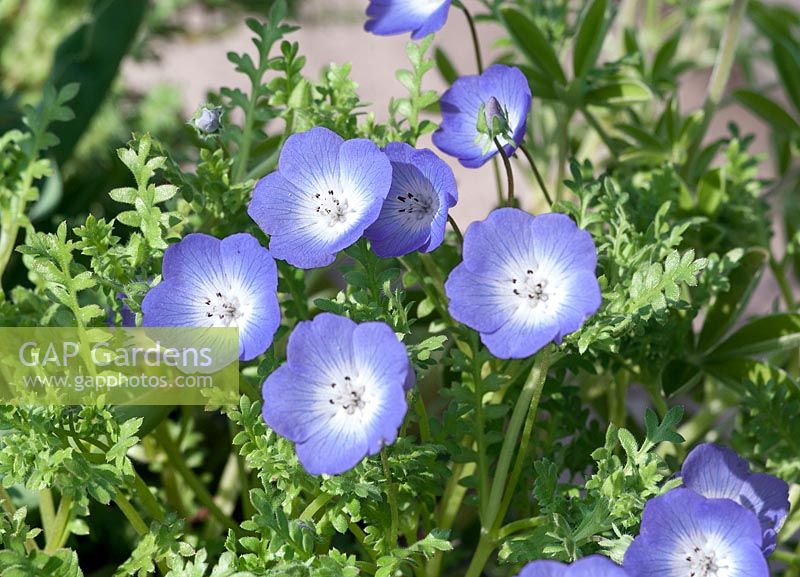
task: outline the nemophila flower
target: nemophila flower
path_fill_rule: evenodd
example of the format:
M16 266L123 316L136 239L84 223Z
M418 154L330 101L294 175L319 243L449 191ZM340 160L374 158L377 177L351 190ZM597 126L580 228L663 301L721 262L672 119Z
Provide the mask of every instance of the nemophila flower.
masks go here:
M628 573L624 569L607 558L600 555L593 555L577 561L569 565L560 562L543 560L531 562L523 568L517 577L628 577Z
M144 327L237 327L239 331L239 351L241 360L250 360L267 350L280 323L280 311L277 295L277 267L269 252L250 234L236 234L222 240L200 233L188 235L178 243L169 247L164 254L162 270L163 281L148 292L142 303Z
M531 102L531 92L527 80L519 69L498 64L490 67L480 76L466 76L458 78L442 97L440 102L442 117L440 128L433 134L433 141L442 151L459 159L460 163L466 167L475 168L482 165L499 152L486 131L479 130L480 126L492 127L496 125L502 128L505 133L496 137L508 155L512 154L523 140L526 132L526 124Z
M369 322L358 324L347 318L323 312L311 321L300 322L289 337L286 362L266 379L263 386L263 417L269 427L295 443L297 455L304 468L311 474L338 474L353 468L366 456L373 454L394 441L406 412L405 390L413 378L413 371L405 348L388 325L381 322Z
M451 0L371 0L366 11L368 20L365 24L365 30L378 35L396 35L410 32L413 39L420 39L442 28L446 22Z
M280 156L278 170L261 179L256 185L248 213L264 232L271 236L269 248L274 257L285 260L294 266L305 269L326 266L334 261L338 252L356 242L367 227L377 219L391 185L392 169L389 160L373 142L363 139L345 140L330 130L320 127L288 137Z
M681 471L684 486L708 498L724 498L732 500L753 512L757 517L761 526L762 536L762 549L767 556L776 548L777 535L787 516L790 508L788 484L774 476L751 472L748 462L739 456L731 449L708 443L699 445L687 456Z
M378 218L365 232L364 236L371 241L373 250L381 257L398 257L413 251L429 252L437 248L444 239L448 210L457 203L457 189L454 175L450 167L430 150L417 150L405 143L393 142L386 147L385 152L392 165L392 185Z
M193 120L193 124L197 130L203 133L209 134L217 132L221 126L222 108L213 108L203 107L198 115Z
M518 209L504 208L493 211L485 221L472 223L464 236L463 262L454 268L445 284L450 312L455 319L479 332L482 341L493 354L500 358L523 358L532 355L551 341L560 342L564 336L577 330L585 320L597 310L601 302L600 288L595 273L597 257L595 247L590 235L581 229L567 216L553 213L535 216Z
M729 499L708 499L688 489L677 488L647 502L644 510L640 532L628 549L624 558L624 567L633 577L769 577L768 567L761 549L761 530L757 519L753 513Z

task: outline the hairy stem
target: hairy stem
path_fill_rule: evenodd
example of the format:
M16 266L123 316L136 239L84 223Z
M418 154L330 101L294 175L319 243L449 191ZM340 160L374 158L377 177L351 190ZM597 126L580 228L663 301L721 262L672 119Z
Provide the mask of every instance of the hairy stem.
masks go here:
M463 246L463 235L458 225L451 215L448 214L447 219L457 237L459 244Z
M496 474L492 484L484 527L493 528L497 522L502 520L502 505L504 493L508 491L506 484L511 466L512 457L520 439L520 433L526 421L534 421L550 361L549 346L538 354L530 374L523 387L511 418L505 435L496 469ZM525 450L528 442L525 442Z
M512 169L509 158L504 148L500 143L496 137L493 142L502 158L506 173L508 189L507 194L507 206L513 206L514 196L514 181Z

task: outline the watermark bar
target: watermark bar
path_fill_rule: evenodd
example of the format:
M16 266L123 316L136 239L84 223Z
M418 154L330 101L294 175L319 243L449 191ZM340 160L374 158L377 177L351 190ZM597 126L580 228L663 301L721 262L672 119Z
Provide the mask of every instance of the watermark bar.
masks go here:
M0 328L0 402L18 405L46 404L77 405L100 403L111 405L224 405L238 402L239 395L239 338L237 328L66 328L35 327L31 328Z

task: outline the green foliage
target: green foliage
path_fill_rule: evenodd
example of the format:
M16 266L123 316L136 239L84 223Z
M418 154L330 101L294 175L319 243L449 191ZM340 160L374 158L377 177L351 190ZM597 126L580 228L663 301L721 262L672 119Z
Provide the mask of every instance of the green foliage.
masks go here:
M720 3L658 2L643 12L603 0L579 3L483 0L474 21L500 26L495 61L520 67L534 94L525 142L557 201L552 210L569 214L595 241L603 300L600 310L554 348L536 412L521 402L535 359L494 359L473 331L456 323L449 314L443 282L462 257L458 235L450 233L435 252L381 260L362 239L325 270L302 271L278 262L282 325L265 355L241 366L239 403L215 413L180 407L27 407L0 406L0 577L107 575L187 577L475 575L500 552L485 574L514 574L521 564L540 557L570 561L598 551L619 562L637 532L645 502L678 484L672 476L690 446L705 439L731 442L754 467L799 483L797 351L800 332L792 273L800 272L800 204L797 200L800 99L797 68L799 16L789 8L751 1L738 55L744 84L730 97L767 123L776 181L763 181L763 159L750 151L754 139L735 124L716 136L707 130L719 101L693 110L678 100L686 72L714 67L727 13ZM451 84L460 73L433 35L405 46L409 65L396 73L398 96L390 100L385 123L359 96L351 63L332 63L312 78L283 1L246 23L254 36L251 51L227 55L246 88L221 87L206 98L223 113L221 131L203 136L186 124L178 93L164 85L138 96L113 79L125 53L148 57L186 0L163 2L0 2L0 47L20 46L18 59L0 54L0 252L0 326L101 326L119 321L123 305L141 317L141 302L150 287L159 282L165 248L191 232L223 236L246 231L269 243L246 214L255 181L275 169L285 140L314 126L326 126L346 138L367 138L382 146L397 140L420 146L436 127L440 94L427 86L432 69ZM261 412L260 384L284 361L287 338L295 326L322 311L389 324L406 346L417 378L398 440L343 475L314 477L303 471L291 443L266 427ZM761 278L778 281L780 301L750 303ZM797 539L784 530L778 543L784 560L796 562ZM507 136L507 122L475 119L484 134ZM773 67L777 84L764 87L752 70ZM770 218L771 201L781 203L781 232ZM516 438L511 425L519 407L525 423ZM514 167L517 179L533 176L522 161ZM223 26L240 18L226 3ZM487 527L489 506L499 508L498 518ZM755 317L752 304L772 313ZM787 527L799 526L795 511Z

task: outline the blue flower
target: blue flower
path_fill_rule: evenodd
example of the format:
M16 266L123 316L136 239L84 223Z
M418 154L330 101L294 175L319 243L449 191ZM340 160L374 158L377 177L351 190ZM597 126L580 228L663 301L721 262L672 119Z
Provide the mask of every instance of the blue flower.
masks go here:
M412 383L413 373L406 350L388 325L381 322L356 323L344 317L322 312L311 321L300 322L289 337L287 352L287 361L267 378L263 385L263 417L269 427L295 443L298 457L304 468L311 474L340 474L356 466L365 456L374 454L395 440L407 409L404 389Z
M776 547L777 535L787 516L790 508L788 484L772 475L752 473L746 460L740 457L731 449L707 443L699 445L689 453L680 472L685 486L705 497L719 499L723 498L732 500L753 512L757 517L761 526L762 536L762 548L766 556L771 554Z
M569 565L554 561L535 561L525 566L517 577L628 577L628 573L622 568L607 558L600 555L593 555L577 561Z
M306 269L326 266L334 261L337 253L357 241L367 227L377 219L391 185L392 169L389 160L373 142L363 139L345 140L326 128L318 127L288 138L281 153L278 170L261 179L256 185L248 213L264 232L271 236L269 250L275 258L282 259L297 267Z
M480 76L466 76L458 78L442 97L440 102L442 117L441 127L433 134L433 143L444 152L459 159L463 167L478 168L498 153L496 146L491 142L488 135L480 131L478 127L484 119L490 128L495 118L499 118L503 126L507 127L508 136L497 136L507 155L512 155L525 136L527 118L531 103L531 92L527 80L519 69L498 64L490 67ZM479 118L482 113L485 119Z
M221 117L223 112L221 108L213 108L203 107L200 112L200 113L193 121L195 128L202 133L210 134L218 131L221 126Z
M239 347L240 359L251 360L267 350L280 323L280 311L277 295L277 267L269 252L250 234L236 234L221 240L205 234L190 234L178 243L169 247L164 254L162 270L163 281L149 291L142 302L143 322L144 327L238 327L240 339Z
M624 567L633 577L688 577L769 577L769 571L761 549L761 530L757 519L753 513L729 499L708 499L688 489L677 488L647 502L643 515L640 532L628 549L624 558Z
M373 250L381 257L398 257L413 251L429 252L437 248L444 239L448 210L457 203L457 189L454 175L450 167L430 150L416 150L406 143L394 142L386 147L385 152L391 162L392 170L392 185L378 218L363 235L371 241Z
M454 268L445 284L450 312L455 319L479 332L482 341L493 354L500 358L526 358L552 341L559 342L566 335L575 331L601 305L601 294L595 271L597 259L596 250L590 235L581 229L567 216L553 213L535 216L518 209L504 208L493 211L485 221L473 223L466 232L463 249L463 262Z
M365 30L378 35L393 35L411 32L413 39L420 39L442 28L446 22L451 0L371 0L366 12L368 20L365 24Z

